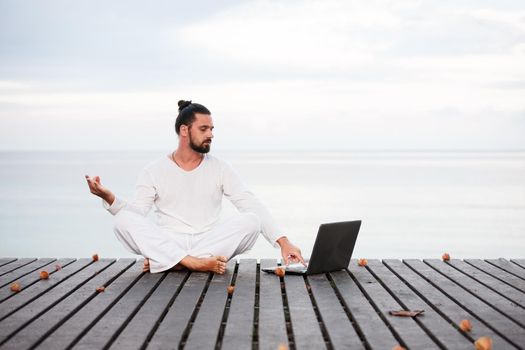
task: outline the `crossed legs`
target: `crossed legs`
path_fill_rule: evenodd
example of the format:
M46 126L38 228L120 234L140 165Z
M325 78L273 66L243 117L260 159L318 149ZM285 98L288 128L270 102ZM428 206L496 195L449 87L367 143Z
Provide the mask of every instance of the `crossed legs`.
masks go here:
M145 217L134 212L123 209L116 215L115 220L114 232L125 248L136 254L144 256L144 269L149 269L152 273L173 269L179 269L186 268L193 271L209 271L217 273L224 273L227 261L235 256L251 248L256 240L260 231L260 220L254 213L241 213L218 225L209 231L197 235L178 234L162 230Z

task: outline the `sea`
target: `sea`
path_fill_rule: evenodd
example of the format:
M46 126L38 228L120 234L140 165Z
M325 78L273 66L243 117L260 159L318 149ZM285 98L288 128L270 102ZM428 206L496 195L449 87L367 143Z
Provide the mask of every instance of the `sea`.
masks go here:
M353 254L353 258L439 258L446 251L454 258L525 258L525 151L488 152L454 151L212 151L213 155L228 161L249 187L267 207L282 230L306 257L310 256L319 225L323 223L362 219L362 225ZM117 240L112 230L113 218L102 206L101 200L90 193L83 175L100 176L103 184L122 198L132 198L138 173L148 163L170 153L170 150L136 151L0 152L0 257L89 257L95 253L102 257L134 257ZM280 253L261 236L251 251L241 257L262 258L280 258ZM222 214L224 218L235 214L236 209L224 197Z

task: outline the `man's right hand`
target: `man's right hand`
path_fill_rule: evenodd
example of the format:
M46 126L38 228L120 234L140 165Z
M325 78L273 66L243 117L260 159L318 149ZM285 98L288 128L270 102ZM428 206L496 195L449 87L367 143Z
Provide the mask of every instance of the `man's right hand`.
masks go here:
M91 177L87 175L85 175L90 191L90 192L106 201L110 206L114 201L115 197L112 192L101 184L100 177L98 176Z

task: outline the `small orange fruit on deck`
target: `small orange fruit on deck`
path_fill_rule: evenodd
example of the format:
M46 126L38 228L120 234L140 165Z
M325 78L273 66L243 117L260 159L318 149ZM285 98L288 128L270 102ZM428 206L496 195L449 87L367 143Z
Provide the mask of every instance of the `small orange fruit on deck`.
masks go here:
M105 291L105 287L103 286L99 286L101 287L98 287L97 286L96 291L100 293L100 292L104 292Z
M393 347L392 350L405 350L407 349L399 345L397 345Z
M285 275L285 269L281 267L277 267L274 272L275 272L275 274L279 277L284 277Z
M235 287L231 285L227 287L227 291L229 295L232 295L234 291Z
M361 266L367 266L368 262L367 259L362 258L358 260L358 265Z
M472 325L470 321L466 319L464 319L460 322L459 327L462 331L469 332L472 330Z
M287 345L281 343L278 348L278 350L288 350L288 346L285 346Z
M493 343L491 338L486 336L482 336L475 341L475 346L476 350L492 350Z
M99 259L99 258L98 254L93 254L92 257L93 261L98 261Z
M448 261L450 260L450 256L449 253L444 253L442 256L442 260L444 261Z
M43 270L42 271L41 270L39 274L40 278L40 279L45 280L49 278L49 273L47 271Z
M15 282L10 285L10 290L14 292L19 292L21 290L21 286L19 282Z

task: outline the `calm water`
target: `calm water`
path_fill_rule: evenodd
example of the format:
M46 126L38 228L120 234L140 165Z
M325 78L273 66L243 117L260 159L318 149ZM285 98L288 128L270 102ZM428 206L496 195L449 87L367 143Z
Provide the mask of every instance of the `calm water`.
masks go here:
M357 219L364 220L353 257L377 258L440 257L446 250L453 257L525 257L525 152L474 153L470 152L264 152L213 152L229 161L274 215L286 234L309 256L319 223ZM0 239L0 256L72 257L89 256L95 252L102 256L131 257L112 234L112 216L102 208L100 200L90 195L83 174L100 175L103 183L120 196L130 198L138 172L144 165L169 151L149 151L145 152L6 152L0 153ZM278 257L279 253L261 237L249 255L255 257ZM235 209L225 200L223 216L231 215Z

